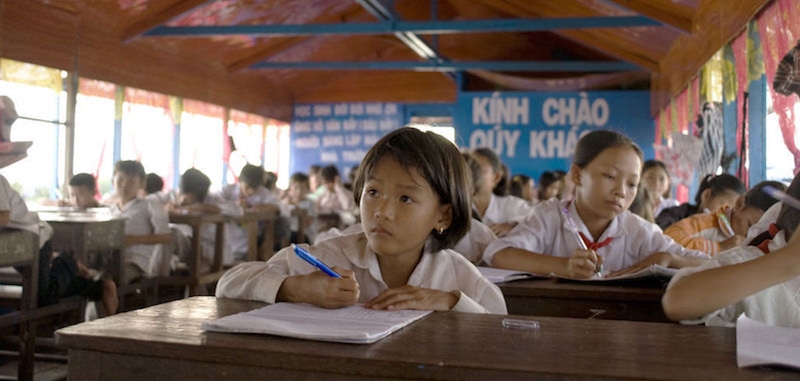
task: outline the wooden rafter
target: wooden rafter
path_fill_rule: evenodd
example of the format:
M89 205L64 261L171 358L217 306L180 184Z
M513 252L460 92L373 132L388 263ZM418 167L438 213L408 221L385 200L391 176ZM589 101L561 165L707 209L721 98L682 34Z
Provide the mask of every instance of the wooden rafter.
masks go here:
M600 51L606 54L625 61L638 65L651 72L659 72L659 63L651 58L631 48L636 48L628 44L620 43L620 41L607 38L597 38L604 35L603 33L575 30L562 30L551 32L560 36L567 38L587 47L587 48ZM535 13L531 8L535 8L535 2L528 8L512 3L504 1L482 0L475 0L483 5L511 15L534 17L541 17L541 15Z
M305 42L313 38L325 38L324 37L293 37L282 39L273 39L268 43L264 44L263 48L256 52L227 65L227 70L232 73L240 71L258 62L266 60L275 55ZM314 23L344 22L360 15L364 15L370 19L369 21L374 21L374 17L370 16L359 6L355 4L342 14L332 15L324 15L308 21L309 24Z
M173 3L157 14L137 21L128 26L123 33L122 38L123 42L127 42L140 36L145 32L164 24L182 15L187 13L210 1L208 0L178 0Z
M610 0L612 2L642 15L661 22L685 33L692 33L693 29L693 19L692 15L695 10L690 7L680 5L673 1L669 0Z

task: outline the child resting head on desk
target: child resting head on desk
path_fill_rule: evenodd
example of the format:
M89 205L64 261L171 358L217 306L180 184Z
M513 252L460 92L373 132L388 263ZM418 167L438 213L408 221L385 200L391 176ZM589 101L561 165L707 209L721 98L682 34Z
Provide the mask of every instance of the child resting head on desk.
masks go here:
M694 268L683 269L673 277L662 299L663 311L671 319L689 324L697 324L733 326L742 312L752 319L774 326L800 328L800 233L797 228L800 223L800 210L783 203L777 219L767 230L753 239L748 246L738 247L718 254L712 260ZM796 176L786 191L795 198L800 197L800 176Z
M371 148L362 162L354 186L354 198L360 209L363 231L322 241L307 250L331 267L341 278L331 277L313 267L294 254L291 248L285 248L266 262L247 262L232 268L219 281L216 292L217 297L249 299L270 302L302 302L328 308L339 308L361 302L368 308L393 310L398 309L447 310L506 314L506 306L501 292L461 255L449 249L470 229L471 186L467 167L456 146L439 135L410 128L401 128L386 135Z
M709 258L705 253L685 249L663 234L658 226L631 213L628 209L636 194L641 177L643 153L628 137L613 131L599 130L588 133L578 141L569 175L575 184L575 196L573 201L567 202L550 199L534 206L525 221L517 225L508 235L490 243L484 254L484 261L496 267L574 278L590 278L596 274L613 276L641 270L653 264L676 268L698 265ZM602 273L603 266L608 274Z
M720 252L739 246L744 243L750 227L754 225L777 200L764 193L762 189L767 186L782 190L786 189L785 184L775 181L762 181L742 195L737 198L733 207L723 205L713 212L696 214L679 221L664 230L664 233L686 248L702 251L712 256Z

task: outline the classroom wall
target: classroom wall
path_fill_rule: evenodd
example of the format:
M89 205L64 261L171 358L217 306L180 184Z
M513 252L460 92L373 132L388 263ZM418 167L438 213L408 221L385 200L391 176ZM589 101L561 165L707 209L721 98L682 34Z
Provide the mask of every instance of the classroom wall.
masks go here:
M455 144L466 148L489 147L498 153L514 174L524 173L537 179L544 170L569 169L576 142L581 136L595 129L610 129L619 131L630 137L643 149L646 158L654 158L655 126L649 112L649 93L645 91L608 91L604 92L566 92L544 93L522 92L460 92L457 104L431 104L426 115L452 113L455 130ZM319 103L295 105L291 133L291 155L290 172L306 172L311 164L336 164L344 179L352 166L357 165L372 145L386 133L406 124L415 109L419 111L423 105L398 103L357 102L353 103Z

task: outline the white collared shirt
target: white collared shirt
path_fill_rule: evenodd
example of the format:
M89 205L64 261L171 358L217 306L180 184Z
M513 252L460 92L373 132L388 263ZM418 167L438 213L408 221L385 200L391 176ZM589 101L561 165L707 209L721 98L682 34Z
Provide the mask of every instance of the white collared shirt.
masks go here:
M9 211L9 222L6 227L29 231L39 236L39 247L41 248L47 241L51 239L53 232L51 226L45 222L40 220L37 213L29 211L25 202L17 191L12 188L10 184L4 176L0 175L0 211Z
M166 234L171 233L168 216L163 204L156 200L141 198L134 198L120 208L118 204L111 205L109 209L112 215L124 217L126 219L125 226L125 235L134 235ZM123 256L124 261L137 265L148 276L162 275L169 270L161 268L162 263L169 263L161 260L163 255L170 255L165 244L137 244L126 247Z
M506 314L507 312L503 296L498 287L482 276L475 266L461 255L451 250L444 250L434 253L426 250L408 280L407 284L419 287L446 291L461 290L461 296L452 311ZM268 262L247 262L234 267L224 274L218 283L216 291L216 297L246 299L274 303L279 289L285 278L291 275L306 274L317 270L294 254L290 246L278 252ZM363 232L339 236L319 242L307 250L331 267L339 267L353 271L360 288L359 302L365 303L371 300L389 287L383 281L377 257L368 247L367 237Z
M742 313L755 320L773 326L800 328L800 275L785 282L770 287L748 296L741 300L698 319L680 321L684 324L705 324L711 326L735 326L736 321ZM758 247L750 246L744 246L721 252L711 260L706 262L699 266L679 270L673 277L667 288L671 287L680 279L688 275L701 271L744 262L758 258L765 255ZM767 246L773 251L785 246L786 242L784 232L780 231Z
M664 234L659 227L626 210L615 217L597 241L601 242L612 236L612 241L607 245L596 250L604 259L604 270L613 271L628 267L644 259L655 252L666 252L688 257L709 258L709 256L699 251L686 249ZM573 252L579 248L578 238L570 229L566 218L560 209L568 203L555 200L546 200L534 206L525 221L519 224L505 236L490 243L484 254L484 260L490 265L495 254L502 249L510 247L518 248L541 254L567 258L571 257ZM569 211L579 231L587 237L592 236L576 211L574 203L570 203Z
M249 238L248 233L237 221L233 221L226 224L226 229L225 244L227 248L226 253L228 259L224 259L224 263L231 263L235 257L248 253L249 243ZM245 211L238 206L238 202L240 195L240 184L231 184L224 187L219 194L219 199L226 201L221 202L217 205L222 209L221 213L226 215L241 216ZM252 195L245 198L250 205L259 205L270 204L275 205L279 208L281 216L288 216L288 209L274 194L264 187L259 187ZM234 204L237 209L231 209L231 204ZM209 198L213 203L216 197ZM213 236L213 230L214 229L210 229L211 233Z
M513 196L497 196L492 194L486 210L481 217L481 221L486 225L490 225L514 222L518 223L524 221L531 209L528 203L523 199Z

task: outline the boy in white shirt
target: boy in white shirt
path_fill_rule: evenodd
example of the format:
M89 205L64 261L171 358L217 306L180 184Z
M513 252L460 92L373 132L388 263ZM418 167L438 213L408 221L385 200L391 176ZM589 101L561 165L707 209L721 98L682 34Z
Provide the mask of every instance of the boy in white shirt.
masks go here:
M228 203L235 203L241 208L243 214L244 209L251 209L279 213L284 219L284 224L288 227L288 214L283 211L278 197L264 186L266 173L262 167L250 164L246 164L240 172L238 184L231 184L224 187L219 196ZM246 230L236 221L226 224L226 244L234 259L241 260L245 258L248 251L249 238ZM275 236L277 243L288 238L288 228L282 236ZM276 229L281 222L276 221Z
M323 183L322 185L325 190L316 200L315 206L318 214L338 214L343 226L349 226L356 222L355 212L356 207L352 192L345 189L341 181L339 172L335 165L328 165L322 169L321 175Z
M160 202L139 197L140 192L143 188L145 183L145 172L142 164L136 161L128 160L116 162L114 170L113 184L117 198L116 202L110 206L111 214L126 217L125 232L125 240L126 248L123 254L123 272L120 276L122 284L126 284L139 277L149 277L159 275L168 275L171 255L169 245L172 239L167 212Z

